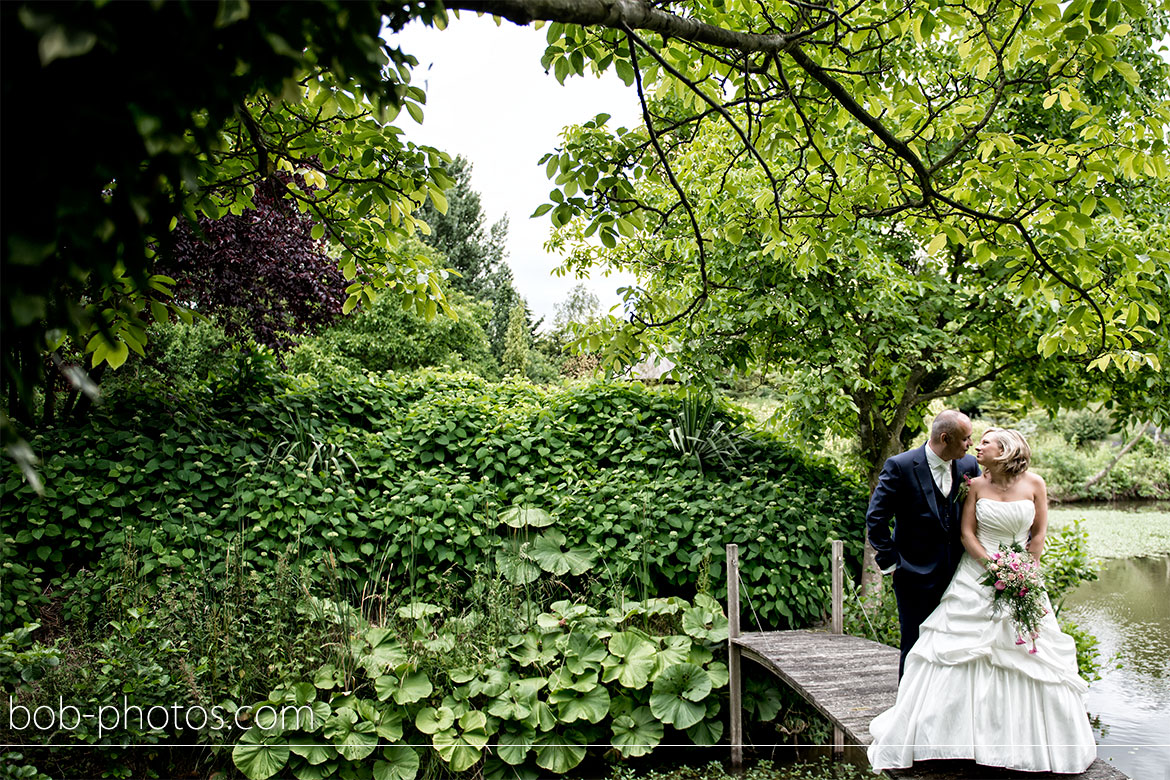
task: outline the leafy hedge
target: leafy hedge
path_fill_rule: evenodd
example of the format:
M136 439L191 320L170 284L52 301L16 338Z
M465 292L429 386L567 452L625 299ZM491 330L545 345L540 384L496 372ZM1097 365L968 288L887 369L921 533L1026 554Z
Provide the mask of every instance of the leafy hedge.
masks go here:
M645 596L692 595L707 579L716 598L724 595L723 544L740 543L745 592L764 627L804 624L821 616L827 601L830 538L843 538L855 560L861 552L865 495L860 484L762 434L744 445L734 467L715 471L680 457L666 437L680 406L677 394L634 385L597 383L567 388L491 383L466 375L360 376L323 384L241 364L236 377L205 397L177 406L145 393L104 409L77 427L49 429L29 438L42 460L46 495L37 497L11 465L2 486L0 557L3 579L0 606L7 627L33 618L45 587L85 568L115 577L125 550L134 550L138 577L157 578L195 568L222 575L229 555L261 568L281 557L309 562L330 556L388 587L420 593L438 588L460 591L486 572L503 572L522 582L533 566L555 573L558 592ZM515 507L542 509L552 519L549 528L504 522ZM89 586L86 597L98 601L101 590ZM356 593L370 583L351 582Z

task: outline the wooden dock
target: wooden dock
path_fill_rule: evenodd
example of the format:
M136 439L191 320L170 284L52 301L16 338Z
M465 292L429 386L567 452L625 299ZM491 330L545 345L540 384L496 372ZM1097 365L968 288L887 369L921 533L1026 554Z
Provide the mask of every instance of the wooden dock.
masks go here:
M897 694L899 650L873 641L840 633L839 608L834 609L833 632L804 630L741 633L739 629L738 580L731 576L728 591L730 699L732 764L742 764L742 658L747 658L766 669L799 694L834 726L834 744L842 750L846 744L863 748L873 742L868 729L872 719L895 704ZM1127 776L1099 758L1081 775L1010 771L978 765L971 761L921 761L909 770L888 770L886 775L902 780L995 780L1015 778L1043 780L1127 780ZM728 545L728 574L738 573L738 550ZM834 592L835 607L840 604L835 575ZM838 567L837 541L833 557L835 571Z

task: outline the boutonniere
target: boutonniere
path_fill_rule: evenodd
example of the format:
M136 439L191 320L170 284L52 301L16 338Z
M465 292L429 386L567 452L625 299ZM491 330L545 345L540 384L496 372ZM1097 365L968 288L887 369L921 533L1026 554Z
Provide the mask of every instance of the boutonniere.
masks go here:
M955 503L963 503L968 495L972 481L970 475L964 473L963 478L963 482L959 486L955 496Z

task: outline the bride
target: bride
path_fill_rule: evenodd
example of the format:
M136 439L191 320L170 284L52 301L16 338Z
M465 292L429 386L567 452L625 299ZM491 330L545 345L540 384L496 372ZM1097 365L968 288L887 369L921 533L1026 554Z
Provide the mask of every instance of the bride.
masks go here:
M895 705L872 720L868 758L875 772L890 768L906 768L920 759L971 759L980 764L1026 771L1081 773L1095 760L1096 747L1083 703L1086 685L1077 674L1075 642L1059 629L1046 595L1043 600L1047 610L1034 643L1021 640L1006 611L993 612L991 586L980 584L988 559L1002 544L1020 543L1038 560L1043 549L1047 523L1046 485L1041 477L1027 471L1031 453L1026 441L1018 431L990 428L975 449L983 475L971 481L960 524L965 554L937 609L922 623L920 635L907 658Z

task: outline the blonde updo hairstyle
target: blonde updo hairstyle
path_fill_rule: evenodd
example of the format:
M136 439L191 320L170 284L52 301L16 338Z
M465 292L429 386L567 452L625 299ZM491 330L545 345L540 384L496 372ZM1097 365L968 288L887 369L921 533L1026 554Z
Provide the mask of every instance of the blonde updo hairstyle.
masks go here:
M1028 469L1031 457L1030 447L1021 433L1017 430L992 427L985 430L985 435L989 435L1001 448L1001 455L993 461L1001 467L1006 476L1015 477L1023 473Z

